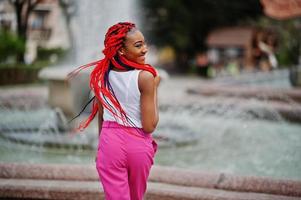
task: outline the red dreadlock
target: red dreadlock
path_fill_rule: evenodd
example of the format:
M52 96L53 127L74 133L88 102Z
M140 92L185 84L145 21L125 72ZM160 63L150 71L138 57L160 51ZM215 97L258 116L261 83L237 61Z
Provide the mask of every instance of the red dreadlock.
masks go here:
M117 52L122 46L126 36L129 31L135 28L135 24L127 22L121 22L116 24L109 28L105 36L104 45L105 47L103 51L105 58L82 66L78 68L72 72L68 75L69 78L75 76L82 70L92 66L96 66L93 70L90 75L90 89L94 92L95 96L103 106L103 107L107 109L116 117L121 119L125 125L127 122L127 117L125 112L116 98L108 83L108 73L110 69L110 64L119 69L126 69L125 67L119 64L116 60ZM117 58L121 60L121 62L130 67L136 69L145 70L151 72L155 77L157 74L156 70L151 66L147 64L144 65L132 62L121 56ZM98 111L98 105L96 99L94 99L91 113L89 117L83 122L79 125L79 130L85 129L94 118Z

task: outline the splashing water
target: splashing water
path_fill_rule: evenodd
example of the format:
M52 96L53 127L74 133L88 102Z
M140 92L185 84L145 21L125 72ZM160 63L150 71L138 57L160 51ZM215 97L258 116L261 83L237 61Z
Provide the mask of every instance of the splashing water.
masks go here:
M109 27L118 22L126 21L130 21L135 23L139 28L140 24L140 17L138 17L138 13L140 9L138 9L138 2L135 0L130 0L116 1L118 0L102 1L88 0L83 3L77 2L77 14L75 17L73 25L73 31L75 39L75 50L76 48L75 56L73 61L77 64L81 65L96 60L103 56L102 51L104 47L103 42L105 33Z

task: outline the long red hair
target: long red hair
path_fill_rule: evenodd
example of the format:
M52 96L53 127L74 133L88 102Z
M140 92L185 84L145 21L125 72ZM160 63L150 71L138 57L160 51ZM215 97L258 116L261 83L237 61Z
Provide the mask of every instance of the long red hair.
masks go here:
M102 52L103 52L105 56L103 59L81 66L75 70L71 72L68 76L68 79L78 74L82 70L94 66L94 68L90 75L90 82L89 84L90 88L94 93L96 98L94 98L92 105L92 111L88 118L83 122L79 125L78 129L83 130L87 127L94 118L98 111L98 105L97 100L101 103L103 107L113 114L114 117L122 120L124 125L129 124L127 116L125 112L121 106L112 89L109 83L108 76L110 69L111 64L118 69L124 70L133 69L145 70L151 72L155 76L157 76L157 72L151 65L145 64L139 64L128 60L123 56L118 56L118 50L122 47L125 40L128 32L135 28L135 24L127 22L120 22L110 27L107 32L105 36L104 44L105 48Z

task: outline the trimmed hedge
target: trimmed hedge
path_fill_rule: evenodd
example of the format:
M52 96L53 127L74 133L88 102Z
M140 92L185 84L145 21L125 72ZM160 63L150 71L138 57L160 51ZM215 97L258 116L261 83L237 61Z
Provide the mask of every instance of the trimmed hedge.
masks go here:
M37 82L38 80L38 73L40 69L41 68L0 68L0 85L10 85L17 84L30 83Z

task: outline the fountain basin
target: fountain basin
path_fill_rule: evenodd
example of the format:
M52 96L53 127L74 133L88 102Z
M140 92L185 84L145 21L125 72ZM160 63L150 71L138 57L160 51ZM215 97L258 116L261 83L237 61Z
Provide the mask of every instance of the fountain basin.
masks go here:
M255 100L246 99L242 101L219 98L201 98L197 95L188 95L183 91L186 96L184 101L179 97L173 98L172 104L160 96L162 101L160 108L160 120L157 131L153 136L159 139L159 150L155 161L160 165L207 171L214 171L244 175L268 176L280 178L301 179L300 168L300 145L301 138L299 125L283 121L281 116L274 112L273 109L269 110L270 102L260 104ZM69 138L67 132L56 132L56 119L47 116L52 112L46 109L38 115L39 110L32 111L27 114L21 108L19 116L26 116L17 118L14 112L9 123L9 113L4 113L2 121L6 121L3 127L7 124L11 124L9 130L1 128L0 149L1 153L0 158L1 162L59 163L86 163L93 162L97 140L97 131L96 120L90 125L85 133L73 135ZM37 119L37 129L28 134L22 127L28 119ZM167 82L162 82L163 89L171 81L170 85L174 87L183 86L183 82L174 83L172 78ZM38 99L47 99L45 96ZM294 113L294 107L290 110ZM271 116L271 120L265 119ZM15 91L14 96L18 96ZM26 119L27 115L31 117Z
M195 142L187 145L160 147L156 157L156 164L183 168L200 172L204 171L216 172L217 176L207 176L194 174L190 177L197 177L190 182L207 181L197 186L187 186L190 180L186 179L184 185L176 184L177 179L165 184L163 174L167 174L167 171L161 171L153 183L151 174L148 194L152 194L153 199L260 199L300 199L300 197L253 192L244 192L233 189L225 191L225 189L215 189L214 185L225 180L223 174L229 175L233 174L237 177L246 177L252 175L258 178L273 177L277 180L291 179L298 182L301 178L300 169L300 125L292 124L277 119L273 121L259 120L232 106L224 105L226 99L213 98L212 105L210 98L201 98L197 95L188 95L180 88L190 81L184 78L182 82L170 78L168 82L162 82L163 91L173 91L163 88L168 85L179 88L178 94L165 95L165 100L162 92L160 111L160 120L158 131L163 130L169 125L172 131L166 131L166 136L176 140L192 138ZM45 148L12 142L0 139L1 162L19 162L42 163L68 163L74 166L79 163L94 163L95 151L82 151L79 146L79 150L60 148ZM102 194L97 181L93 180L81 180L79 184L74 180L64 179L68 182L60 182L61 178L37 179L30 176L26 178L4 178L2 186L15 195L10 198L17 198L21 196L31 198L21 190L27 187L28 195L33 194L37 187L40 192L33 199L39 197L48 198L51 193L71 195L77 191L89 199L89 194L98 196ZM168 170L173 177L184 180L183 176L186 172L174 171L168 166ZM83 135L97 137L97 129ZM245 180L241 178L241 182L232 184L238 186L245 185ZM257 184L259 189L272 183L266 182L261 184ZM66 188L54 187L60 183L66 184ZM68 194L68 188L73 187L71 182L76 182L74 188ZM87 183L88 187L83 189L80 184ZM19 169L13 168L16 174ZM20 165L26 169L35 167L26 167ZM88 171L84 168L78 171ZM42 171L48 171L44 167ZM71 200L75 196L69 196ZM35 184L33 180L38 180ZM180 96L181 92L185 95ZM282 187L287 188L281 183ZM171 95L173 101L170 101ZM180 130L177 132L173 129ZM64 174L66 172L58 172Z

